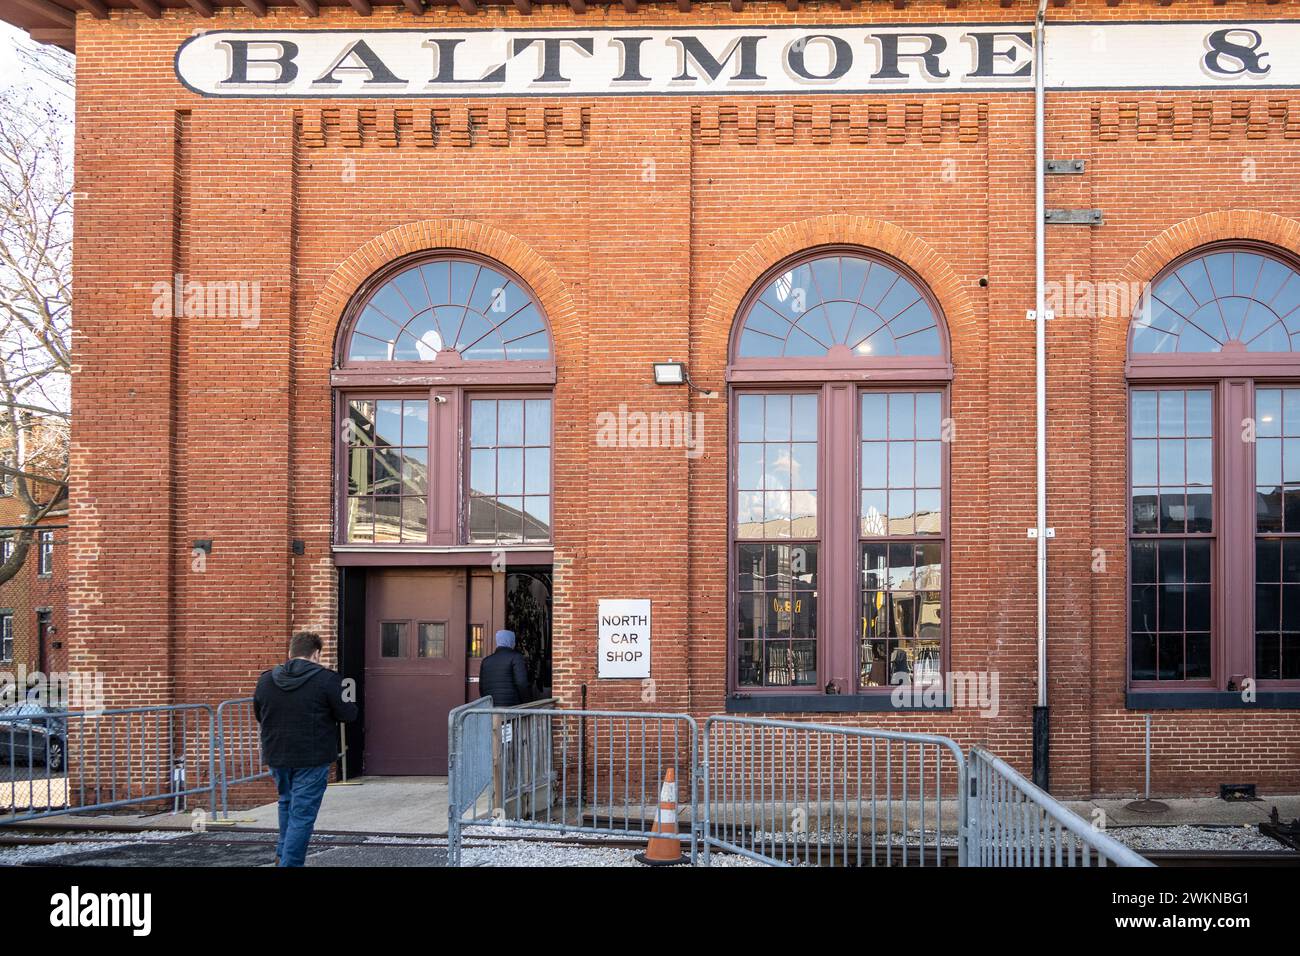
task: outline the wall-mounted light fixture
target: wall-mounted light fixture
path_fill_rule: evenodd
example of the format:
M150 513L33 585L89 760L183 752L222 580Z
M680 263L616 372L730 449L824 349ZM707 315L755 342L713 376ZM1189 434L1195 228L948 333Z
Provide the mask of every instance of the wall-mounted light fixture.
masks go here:
M202 552L206 554L211 554L213 544L212 539L197 539L193 541L193 551L198 552Z
M709 398L714 398L718 397L717 393L699 387L691 381L684 363L670 360L653 364L654 381L658 385L678 385L685 384Z

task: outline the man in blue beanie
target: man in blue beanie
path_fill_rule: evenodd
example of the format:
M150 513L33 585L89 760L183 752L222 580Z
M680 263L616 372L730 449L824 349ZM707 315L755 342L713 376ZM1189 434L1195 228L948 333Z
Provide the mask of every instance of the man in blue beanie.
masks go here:
M513 631L502 629L495 633L495 652L483 659L480 669L480 695L493 697L493 707L507 707L529 702L533 699L524 655L515 649L516 636Z

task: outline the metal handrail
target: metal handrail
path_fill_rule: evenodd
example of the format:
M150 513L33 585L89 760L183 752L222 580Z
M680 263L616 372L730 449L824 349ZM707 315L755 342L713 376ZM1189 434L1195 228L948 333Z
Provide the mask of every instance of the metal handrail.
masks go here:
M987 785L980 788L978 781L978 765L985 765L1029 804L1059 828L1065 830L1082 843L1085 850L1083 864L1087 865L1087 849L1095 851L1100 859L1125 867L1149 867L1155 864L1089 823L1027 779L1005 761L980 746L971 749L971 782L977 809L970 822L969 837L978 855L978 859L970 861L970 865L997 865L1005 861L1008 853L1016 864L1041 860L1047 865L1060 865L1064 860L1060 842L1047 846L1045 833L1037 829L1030 831L1024 821L1011 821L1019 843L1008 847L995 843L987 832L991 823L1004 823L1003 818L990 819L997 814ZM1067 865L1074 865L1072 850Z

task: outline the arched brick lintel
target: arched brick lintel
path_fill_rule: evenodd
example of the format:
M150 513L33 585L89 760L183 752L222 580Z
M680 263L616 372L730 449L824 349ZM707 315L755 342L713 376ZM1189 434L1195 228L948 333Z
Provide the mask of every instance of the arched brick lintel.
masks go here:
M551 331L557 362L564 365L566 356L581 356L578 314L568 289L549 262L517 236L474 220L440 219L415 222L396 227L367 241L338 266L323 284L314 306L305 337L310 346L333 350L339 325L349 302L360 286L379 269L400 257L414 253L441 249L471 252L496 260L515 272L523 279L540 302Z
M745 297L759 277L782 260L817 246L842 245L858 246L891 256L910 268L926 283L942 310L954 364L960 364L964 353L977 348L974 323L976 316L973 304L958 275L941 255L923 239L895 224L862 216L838 214L812 218L793 223L772 232L755 243L733 262L715 288L705 318L708 341L719 341L728 349L739 309Z

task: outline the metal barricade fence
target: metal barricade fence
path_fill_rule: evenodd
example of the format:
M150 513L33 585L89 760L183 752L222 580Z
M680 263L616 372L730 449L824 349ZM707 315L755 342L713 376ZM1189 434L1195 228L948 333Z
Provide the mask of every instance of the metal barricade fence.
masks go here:
M229 787L271 777L270 767L263 760L259 725L254 716L252 697L224 700L216 708L216 749L219 768L220 816L225 819L229 814L228 805Z
M688 714L554 709L547 707L496 708L478 701L453 710L449 718L449 863L459 866L465 829L491 827L522 830L597 834L615 837L649 839L667 769L673 768L678 788L678 812L687 811L688 822L675 838L688 845L690 862L695 862L697 847L697 724ZM680 799L689 789L689 800Z
M755 718L717 716L706 719L703 731L703 841L706 866L713 847L773 865L918 866L965 863L965 758L955 742L944 737Z
M173 813L183 810L191 797L207 796L210 809L214 806L217 778L213 748L214 712L209 704L184 704L83 711L42 710L31 715L6 714L0 722L0 824L63 814L125 808L157 803L170 804Z
M1087 822L1025 778L1002 759L978 746L971 750L969 763L970 817L969 822L971 854L970 865L993 867L1047 867L1107 865L1134 867L1153 866L1151 862Z

